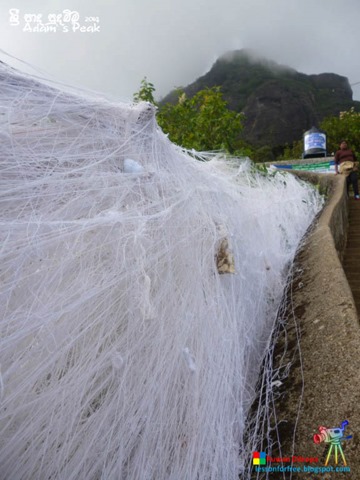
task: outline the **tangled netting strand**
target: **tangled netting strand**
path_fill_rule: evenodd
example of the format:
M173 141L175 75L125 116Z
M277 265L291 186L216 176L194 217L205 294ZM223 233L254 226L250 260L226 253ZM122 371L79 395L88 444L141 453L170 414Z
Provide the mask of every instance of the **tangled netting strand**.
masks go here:
M64 92L1 64L0 117L1 152L0 161L1 237L0 270L1 345L0 478L4 480L27 479L236 479L238 473L246 477L251 448L244 440L244 424L255 393L255 387L286 280L287 271L302 236L323 202L315 190L290 175L263 176L252 172L249 162L230 164L217 159L201 163L171 143L157 126L152 105L120 105L95 97ZM219 244L225 237L234 258L236 274L219 275L215 264Z

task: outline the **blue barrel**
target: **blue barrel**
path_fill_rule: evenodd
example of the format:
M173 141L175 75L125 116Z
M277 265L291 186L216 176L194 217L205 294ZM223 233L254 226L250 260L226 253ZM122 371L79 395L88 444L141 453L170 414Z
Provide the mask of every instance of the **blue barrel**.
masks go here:
M327 156L326 147L326 133L314 127L311 128L311 129L304 133L304 147L303 158L310 158L325 157Z

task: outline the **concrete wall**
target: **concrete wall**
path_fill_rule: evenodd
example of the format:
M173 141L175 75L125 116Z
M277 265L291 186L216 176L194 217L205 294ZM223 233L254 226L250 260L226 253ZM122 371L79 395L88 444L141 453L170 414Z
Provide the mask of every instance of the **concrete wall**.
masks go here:
M311 183L318 186L320 193L325 195L327 199L326 206L322 212L319 220L316 224L317 226L321 225L323 228L328 227L333 238L334 245L341 261L343 258L347 240L348 218L348 204L345 185L345 179L342 175L326 174L317 174L312 172L300 171L295 172L289 171L298 177Z
M360 425L360 333L358 317L350 288L341 264L341 259L346 243L347 217L348 213L344 177L332 175L321 175L305 172L293 172L298 176L318 185L328 194L327 203L296 258L292 283L288 293L287 330L279 339L275 357L294 362L289 377L280 390L281 397L277 402L277 419L283 456L288 455L323 457L318 465L324 465L325 444L316 445L312 440L320 425L330 428L339 427L343 420L350 421L345 434L355 436L352 440L343 443L344 452L352 473L345 478L360 479L359 445ZM319 475L322 479L339 477L339 473ZM283 347L290 346L283 358ZM333 454L329 465L335 466ZM303 474L291 478L305 478ZM275 366L279 360L275 359Z

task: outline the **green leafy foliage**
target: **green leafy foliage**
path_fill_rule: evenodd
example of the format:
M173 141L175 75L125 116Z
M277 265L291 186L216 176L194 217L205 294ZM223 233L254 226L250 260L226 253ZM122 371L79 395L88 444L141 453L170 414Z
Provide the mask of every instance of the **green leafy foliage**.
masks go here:
M297 140L299 141L295 141L290 145L286 145L284 149L283 154L276 159L278 160L284 160L301 159L302 157L304 145L303 140Z
M359 153L360 153L360 113L355 111L353 106L350 110L341 112L338 117L327 117L320 125L321 129L325 131L327 135L327 150L330 152L334 152L339 149L339 145L342 140L347 140L349 147Z
M164 132L168 133L170 138L173 142L186 148L193 149L200 151L213 150L224 150L228 152L234 152L238 145L237 139L243 127L243 114L232 111L227 108L227 103L223 98L219 87L207 88L200 91L190 98L181 90L178 91L178 100L175 105L168 103L161 107L158 113L158 122Z
M135 102L146 101L156 105L156 102L154 98L155 87L152 83L147 81L147 77L144 77L141 83L139 91L133 95L133 99Z
M254 153L253 157L251 157L254 162L271 162L275 160L275 155L274 155L271 147L269 146L265 146L258 148Z
M233 156L240 157L248 157L253 160L255 150L254 147L253 147L244 141L237 141L237 146L233 153Z
M231 153L244 147L238 139L243 126L243 114L232 111L228 109L219 87L203 89L190 98L181 90L177 91L178 96L176 104L168 103L159 107L157 118L158 124L174 143L186 148L200 151L217 150L223 150ZM155 86L145 78L141 82L140 89L133 97L135 102L147 101L156 105L154 97Z

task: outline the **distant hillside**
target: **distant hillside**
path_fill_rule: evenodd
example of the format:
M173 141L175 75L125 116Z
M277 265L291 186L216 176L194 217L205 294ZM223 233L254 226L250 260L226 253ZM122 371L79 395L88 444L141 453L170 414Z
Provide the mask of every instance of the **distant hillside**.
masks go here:
M299 72L289 67L280 65L270 60L258 56L249 50L239 50L226 53L217 60L208 73L183 89L190 96L207 87L220 86L230 109L243 112L246 116L245 127L243 134L244 139L255 146L269 145L273 147L286 144L302 138L303 132L314 126L318 126L325 116L334 115L353 106L360 110L360 102L352 101L352 90L347 78L333 73L325 73L317 75L307 75ZM160 103L173 102L176 97L175 92L171 92Z

